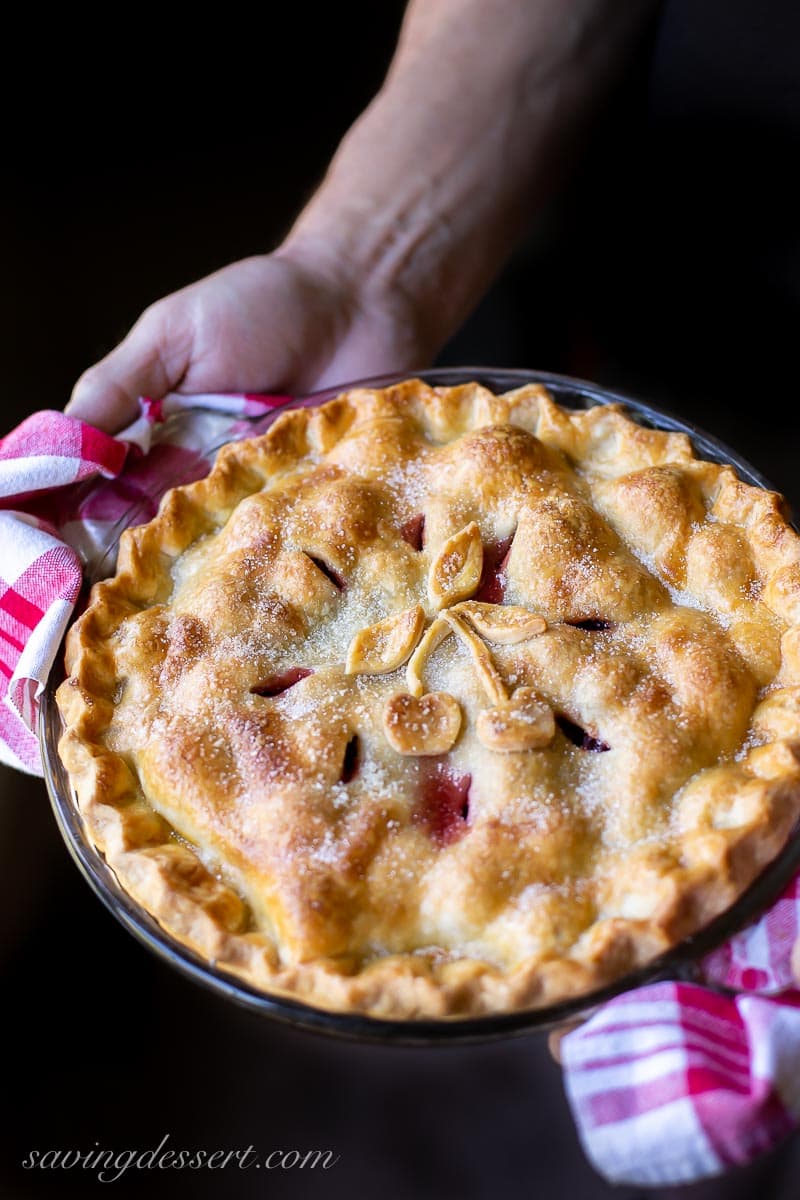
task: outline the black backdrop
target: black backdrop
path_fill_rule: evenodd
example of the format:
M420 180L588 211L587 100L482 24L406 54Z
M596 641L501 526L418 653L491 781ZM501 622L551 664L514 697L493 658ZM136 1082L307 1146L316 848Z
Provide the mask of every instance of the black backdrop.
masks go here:
M31 1148L152 1148L168 1133L171 1146L212 1149L331 1147L341 1158L330 1172L131 1173L111 1186L116 1195L345 1196L357 1189L385 1196L634 1196L639 1189L612 1190L594 1176L582 1158L554 1067L538 1037L462 1050L425 1051L361 1047L287 1031L236 1011L176 976L132 941L92 897L59 842L40 781L1 772L0 827L5 1112L0 1189L8 1197L85 1196L99 1186L89 1172L25 1172L19 1164ZM259 25L234 8L167 35L162 14L119 10L114 26L82 25L79 17L15 17L6 30L6 75L1 300L5 428L36 408L62 406L79 371L115 343L147 302L232 259L273 246L317 181L339 136L379 84L394 42L402 4L272 7ZM695 420L739 448L791 498L800 500L795 464L798 428L796 353L800 287L797 186L799 21L789 2L673 3L600 126L570 186L532 228L530 239L441 361L479 362L567 371L630 388ZM702 1196L790 1195L797 1147L792 1143L757 1168L680 1194Z

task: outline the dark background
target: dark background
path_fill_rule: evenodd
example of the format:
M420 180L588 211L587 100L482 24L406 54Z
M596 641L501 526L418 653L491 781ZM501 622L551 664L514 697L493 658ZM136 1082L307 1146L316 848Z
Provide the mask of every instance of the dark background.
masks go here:
M0 890L5 1113L0 1169L2 1197L85 1196L98 1185L88 1172L22 1172L19 1164L32 1147L148 1149L169 1132L173 1148L332 1148L341 1158L330 1172L130 1173L112 1188L117 1195L265 1196L506 1197L633 1198L641 1189L611 1189L587 1167L571 1125L558 1074L539 1036L467 1049L380 1049L291 1032L239 1012L180 978L134 943L90 894L58 838L41 782L5 771L0 776ZM274 247L317 182L339 137L378 87L393 46L403 4L272 7L261 27L233 8L168 37L159 16L119 12L115 29L81 28L75 19L7 32L6 65L23 68L5 97L1 303L5 428L39 407L62 407L79 372L118 341L146 303L229 261ZM698 1L667 4L558 201L533 223L529 240L441 361L533 367L577 374L628 389L694 420L738 448L791 499L800 500L795 458L799 426L796 362L800 305L800 199L795 171L800 140L800 18L793 2ZM796 1139L757 1167L679 1193L695 1197L797 1196Z

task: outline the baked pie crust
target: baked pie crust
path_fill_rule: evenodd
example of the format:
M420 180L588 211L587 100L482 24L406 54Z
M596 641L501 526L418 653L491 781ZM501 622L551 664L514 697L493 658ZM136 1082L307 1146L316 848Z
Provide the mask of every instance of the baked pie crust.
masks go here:
M321 406L285 412L264 436L224 447L207 478L168 493L155 520L123 534L116 577L98 584L66 642L68 675L56 695L67 727L59 747L90 835L125 889L179 941L254 986L328 1009L402 1019L471 1016L549 1005L611 981L680 941L726 909L784 844L800 811L800 540L787 522L780 496L740 482L732 468L696 459L687 436L640 427L615 404L568 412L536 384L498 396L475 384L442 389L413 379L381 390L356 388Z

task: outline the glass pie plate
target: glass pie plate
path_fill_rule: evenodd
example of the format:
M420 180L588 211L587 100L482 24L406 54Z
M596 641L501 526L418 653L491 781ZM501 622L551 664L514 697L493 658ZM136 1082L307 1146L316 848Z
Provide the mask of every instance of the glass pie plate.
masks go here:
M641 968L600 989L554 1005L498 1015L440 1020L389 1020L319 1009L281 995L265 993L210 963L176 940L122 888L103 856L90 841L67 774L56 749L63 726L54 693L64 675L63 656L60 652L41 702L40 735L45 780L57 822L69 850L91 888L125 928L170 965L203 986L245 1008L302 1029L364 1040L416 1045L487 1040L552 1028L580 1018L614 995L663 978L692 979L698 977L698 960L766 909L800 866L800 827L795 827L781 852L732 906L701 930ZM416 374L434 385L450 386L475 380L500 393L530 383L544 383L558 403L575 410L619 401L644 426L687 433L700 457L732 465L744 482L775 491L756 469L717 439L689 423L635 399L582 381L545 372L470 367L433 369ZM148 520L157 497L151 497L149 511L142 507L141 498L110 533L104 550L86 565L88 583L111 573L119 535L126 526ZM296 400L250 420L241 436L255 436L265 431L279 413L288 408L322 403L356 384L348 384ZM229 437L221 438L211 422L197 448L198 457L211 457ZM166 433L197 415L190 410L171 416L162 431ZM385 386L407 376L393 375L358 381L358 385Z

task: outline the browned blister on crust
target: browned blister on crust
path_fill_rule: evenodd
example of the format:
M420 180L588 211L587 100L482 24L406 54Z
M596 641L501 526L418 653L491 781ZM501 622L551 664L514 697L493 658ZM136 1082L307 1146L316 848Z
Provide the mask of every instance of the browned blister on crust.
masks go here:
M800 544L779 497L742 483L730 468L697 460L686 436L639 427L615 404L574 413L558 406L540 384L498 396L476 383L441 389L411 379L384 389L357 388L320 407L286 412L264 436L223 448L208 478L168 493L155 520L122 536L116 577L99 584L67 639L67 677L57 694L66 727L60 749L90 835L127 891L179 941L255 987L329 1009L396 1018L454 1018L550 1005L619 977L692 933L733 902L786 842L800 811Z

